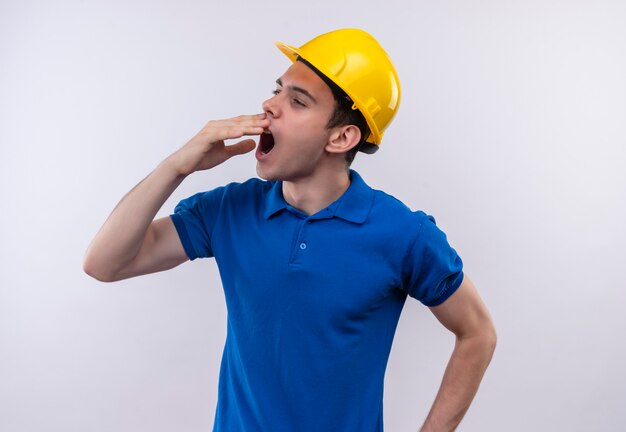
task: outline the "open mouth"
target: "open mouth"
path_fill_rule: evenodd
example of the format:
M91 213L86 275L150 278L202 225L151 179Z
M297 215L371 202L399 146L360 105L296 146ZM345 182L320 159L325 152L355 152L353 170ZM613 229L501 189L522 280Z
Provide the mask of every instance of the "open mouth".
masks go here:
M266 154L270 153L273 148L274 148L275 144L274 138L272 134L269 130L266 130L261 134L259 142L260 150L262 154Z

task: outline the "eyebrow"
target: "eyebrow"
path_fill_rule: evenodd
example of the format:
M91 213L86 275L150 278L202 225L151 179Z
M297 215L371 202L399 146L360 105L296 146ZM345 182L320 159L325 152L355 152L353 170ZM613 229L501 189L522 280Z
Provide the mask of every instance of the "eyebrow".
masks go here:
M313 96L313 95L306 90L300 87L292 85L288 85L287 88L291 90L299 93L309 98L315 103L317 103L317 101ZM276 79L276 84L282 87L283 87L283 84L281 78Z

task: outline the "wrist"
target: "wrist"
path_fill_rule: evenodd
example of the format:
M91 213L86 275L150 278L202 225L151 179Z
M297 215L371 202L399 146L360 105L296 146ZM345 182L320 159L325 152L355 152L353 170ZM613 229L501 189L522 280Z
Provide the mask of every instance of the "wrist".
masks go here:
M178 151L169 156L160 163L158 168L167 172L169 176L181 181L193 172L193 170L191 170L182 163Z

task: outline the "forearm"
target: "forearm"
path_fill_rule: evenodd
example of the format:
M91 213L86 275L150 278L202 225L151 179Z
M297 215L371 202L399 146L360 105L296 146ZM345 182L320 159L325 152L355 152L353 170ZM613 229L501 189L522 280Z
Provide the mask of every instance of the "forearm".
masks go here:
M260 135L270 124L265 114L257 114L216 121L209 121L191 140L165 160L149 175L126 195L115 208L88 248L83 264L84 271L100 280L110 281L171 268L181 262L184 256L181 243L172 239L173 226L166 220L153 222L155 215L167 199L188 174L198 171L212 168L234 156L252 151L257 144L251 139L245 139L234 144L226 146L224 140L240 138L246 135Z
M491 360L495 347L495 333L465 338L457 338L454 350L447 367L439 390L432 407L420 432L443 432L454 431L467 411L477 391L485 371Z
M155 216L164 203L185 178L174 166L170 157L159 164L156 169L125 195L114 209L91 243L86 253L84 263L85 270L93 276L104 281L110 279L134 258L140 250L148 229Z

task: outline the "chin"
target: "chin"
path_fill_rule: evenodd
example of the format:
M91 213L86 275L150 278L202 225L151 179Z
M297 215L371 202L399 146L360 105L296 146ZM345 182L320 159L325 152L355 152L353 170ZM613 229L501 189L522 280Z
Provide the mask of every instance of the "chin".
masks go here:
M260 167L258 163L257 164L256 168L257 176L260 178L267 181L271 181L278 180L278 178L277 178L268 173Z

